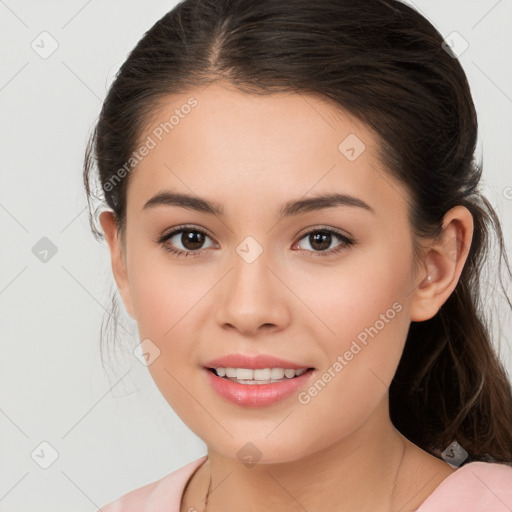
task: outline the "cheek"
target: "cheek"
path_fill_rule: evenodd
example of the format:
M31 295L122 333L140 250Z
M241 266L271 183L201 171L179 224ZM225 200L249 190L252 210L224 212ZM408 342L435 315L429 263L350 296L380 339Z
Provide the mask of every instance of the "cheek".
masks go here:
M202 354L199 345L201 337L201 330L214 310L209 294L219 280L219 276L210 269L198 270L197 265L181 263L171 259L163 249L145 251L141 248L132 252L130 283L130 289L140 340L149 338L159 349L159 356L148 368L155 382L172 406L176 406L180 409L181 400L189 401L191 397L183 393L180 384L189 381L191 366L199 365Z
M193 314L193 309L207 290L208 283L198 277L192 266L187 266L178 264L160 248L148 250L142 248L133 250L130 271L130 292L137 321L141 335L157 340L172 337L172 332L187 324L187 314Z
M400 359L410 322L408 313L409 309L411 278L411 259L405 250L400 256L384 246L371 252L349 259L335 271L331 269L307 279L298 293L317 315L307 315L305 329L309 329L312 337L318 340L325 356L323 372L338 362L339 375L344 374L344 378L336 380L350 379L350 384L370 391L372 381L377 386L376 393L385 392L384 385L389 385Z
M347 434L362 424L384 399L399 362L409 326L407 295L408 278L406 274L407 262L381 256L379 263L339 273L337 279L332 278L323 293L318 287L316 293L309 293L306 300L313 310L318 311L323 322L307 322L324 354L317 379L299 398L310 421L328 436L336 437L341 432ZM329 427L325 426L325 412L329 416Z
M130 287L140 340L148 338L159 348L159 356L147 367L156 385L169 404L187 424L194 424L194 419L202 417L201 407L196 408L191 396L199 396L190 386L191 367L196 363L194 358L200 355L197 345L199 340L196 318L205 314L207 303L203 297L216 281L204 275L200 279L192 266L185 266L165 261L165 255L152 258L141 258L132 269Z

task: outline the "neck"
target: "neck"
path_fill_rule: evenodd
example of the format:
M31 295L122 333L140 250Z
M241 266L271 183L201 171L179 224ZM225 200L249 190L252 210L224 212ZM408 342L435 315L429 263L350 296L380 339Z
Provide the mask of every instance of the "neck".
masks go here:
M384 511L401 509L411 495L403 489L410 489L410 481L403 474L412 445L395 429L390 421L386 402L379 417L371 419L355 432L335 444L295 461L270 464L258 463L250 467L237 460L227 458L212 450L208 450L208 458L188 485L182 503L182 510L194 509L201 512L205 509L205 498L210 487L206 510L212 512L231 510L244 510L248 512L259 512L271 508L286 512L299 510L348 512L353 510L366 511ZM409 507L414 503L408 503L403 512L414 509ZM412 467L405 470L410 476Z

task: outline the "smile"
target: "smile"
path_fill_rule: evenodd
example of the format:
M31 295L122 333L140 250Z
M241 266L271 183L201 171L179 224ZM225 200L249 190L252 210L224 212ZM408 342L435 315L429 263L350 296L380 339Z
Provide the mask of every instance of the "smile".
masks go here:
M305 388L317 372L314 368L301 369L269 368L250 369L244 368L219 367L203 369L210 386L220 397L238 406L257 407L262 407L274 404L298 392L301 388Z

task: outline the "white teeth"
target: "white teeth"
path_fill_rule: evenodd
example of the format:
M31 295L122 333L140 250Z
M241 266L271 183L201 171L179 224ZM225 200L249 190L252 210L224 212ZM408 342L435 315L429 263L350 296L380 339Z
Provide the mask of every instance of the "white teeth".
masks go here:
M275 368L256 369L238 368L226 368L220 367L215 369L218 376L222 377L226 377L234 381L243 381L248 384L253 384L257 382L264 383L280 381L285 377L289 379L302 375L307 369L301 369L297 370L293 369Z
M270 370L270 378L273 379L281 379L283 378L285 374L285 370L281 368L273 368L271 369Z
M236 374L235 377L240 380L253 380L253 370L250 369L238 368L234 370ZM230 370L228 367L228 371Z
M234 368L227 368L225 369L226 373L226 377L232 377L236 378L236 369Z

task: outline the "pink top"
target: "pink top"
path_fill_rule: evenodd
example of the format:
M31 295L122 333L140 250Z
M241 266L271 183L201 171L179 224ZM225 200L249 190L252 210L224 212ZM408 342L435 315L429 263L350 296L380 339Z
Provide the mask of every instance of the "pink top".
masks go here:
M481 462L471 462L461 467L447 477L415 512L512 512L512 467L504 464ZM189 479L197 468L207 460L207 456L203 456L171 473L159 480L129 492L118 499L101 508L98 512L179 512L183 490Z

